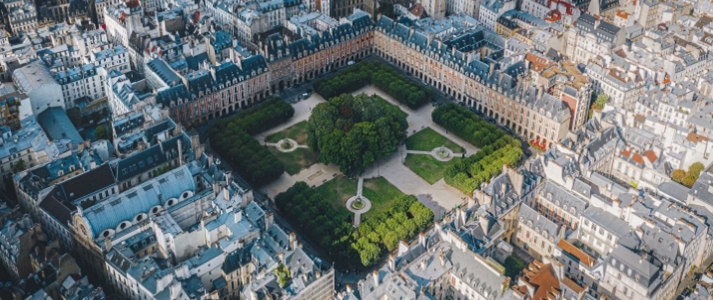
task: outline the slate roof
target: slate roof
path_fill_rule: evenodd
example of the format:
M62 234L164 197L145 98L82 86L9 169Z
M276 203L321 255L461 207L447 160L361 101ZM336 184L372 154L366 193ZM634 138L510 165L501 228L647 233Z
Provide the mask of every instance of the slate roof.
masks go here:
M328 47L335 43L340 43L342 38L351 38L368 30L373 26L371 19L368 15L361 15L351 20L351 23L345 23L321 32L312 34L308 37L304 37L289 44L290 51L294 59L299 59L298 55L307 51L307 53L313 53L319 50L319 46L324 45Z
M659 276L661 269L661 263L653 259L653 257L644 257L623 246L617 246L612 252L609 257L608 262L606 267L610 267L618 269L623 268L623 274L627 274L631 269L632 275L627 277L642 285L648 289L649 294L663 282Z
M183 153L186 154L190 148L190 138L183 133L156 144L142 151L138 152L118 161L112 168L117 182L122 182L157 167L178 156L177 145L177 141L182 139Z
M109 165L105 163L100 166L76 176L63 182L58 185L65 199L71 202L104 189L115 184L115 179L112 171Z
M57 107L48 108L38 115L38 123L40 124L51 140L56 140L69 139L76 146L84 141L68 117L64 109Z
M159 58L155 58L147 63L147 65L156 75L160 77L162 81L171 87L181 84L182 82L181 78L166 64L166 62Z
M588 207L582 214L583 218L588 219L597 225L603 228L617 237L620 238L622 237L631 231L629 224L625 221L606 211L600 208L596 207Z
M70 222L72 213L77 211L76 206L69 202L64 199L61 195L61 186L55 186L39 204L40 208L55 219L59 223L66 227L69 222Z
M535 210L526 204L524 202L520 207L519 216L518 214L519 223L525 224L532 229L539 229L536 231L540 234L545 235L544 233L547 232L546 237L551 237L555 240L559 239L558 238L558 226L553 222L545 217L541 215ZM529 222L533 222L530 227Z
M184 191L190 191L195 192L196 188L196 183L187 167L184 165L134 187L128 190L123 193L110 198L83 211L83 217L88 225L93 237L98 237L101 232L106 229L115 229L122 221L131 220L140 213L147 213L155 206L163 206L171 199L179 199Z

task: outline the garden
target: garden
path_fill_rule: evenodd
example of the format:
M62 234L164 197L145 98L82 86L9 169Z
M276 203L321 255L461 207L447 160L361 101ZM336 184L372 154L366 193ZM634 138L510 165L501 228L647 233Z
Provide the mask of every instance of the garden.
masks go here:
M444 177L445 182L469 196L482 183L501 173L503 164L513 166L519 163L523 155L520 141L508 135L500 128L484 120L470 111L455 104L451 103L439 107L432 112L433 121L480 149L476 154L456 161L445 170Z
M251 136L257 134L286 121L294 115L294 108L280 98L275 97L230 117L218 121L214 124L209 132L210 146L247 181L252 185L258 187L273 181L279 177L286 170L282 162L265 147Z
M461 159L460 157L455 157L446 162L437 160L432 155L414 154L408 154L405 159L404 165L426 181L431 185L443 178L446 171L449 167L453 165Z
M308 134L307 143L311 151L319 154L319 161L325 163L333 163L340 166L340 171L348 176L352 176L360 174L375 161L386 157L397 150L399 143L405 139L407 126L406 116L399 108L380 99L362 94L354 96L350 94L343 94L332 98L327 102L321 103L313 108L308 123Z
M464 153L465 149L437 132L429 127L427 127L408 137L405 141L406 146L408 150L430 151L438 147L444 146L455 153Z
M364 179L362 191L362 195L371 201L372 206L370 210L362 216L367 218L381 212L388 210L391 206L393 200L404 196L406 195L389 182L383 177L376 177L378 178Z
M414 81L402 74L392 67L380 62L361 62L346 68L334 77L329 79L317 79L313 84L315 91L326 99L352 92L367 85L372 84L378 88L412 109L416 109L429 102L432 98L432 90L419 82Z
M306 144L307 140L308 132L308 125L307 121L302 121L286 129L276 133L270 135L266 137L265 141L269 143L276 143L284 139L291 139L295 141L299 144Z
M339 176L316 188L315 191L319 194L336 209L347 211L345 205L349 198L357 195L357 187L358 183L356 179L348 178L340 174Z
M361 268L370 266L376 263L386 251L390 251L396 248L400 240L408 240L429 227L433 220L433 212L418 201L415 196L399 194L384 185L381 181L377 179L372 183L367 183L375 193L382 193L380 201L384 203L389 203L386 209L376 212L359 225L356 232L352 225L352 214L345 209L340 209L331 204L327 197L340 199L329 193L310 188L305 182L299 182L275 197L276 204L284 216L295 226L301 228L306 237L315 245L319 246L324 254L328 256L341 267ZM382 200L390 197L394 197L389 200Z

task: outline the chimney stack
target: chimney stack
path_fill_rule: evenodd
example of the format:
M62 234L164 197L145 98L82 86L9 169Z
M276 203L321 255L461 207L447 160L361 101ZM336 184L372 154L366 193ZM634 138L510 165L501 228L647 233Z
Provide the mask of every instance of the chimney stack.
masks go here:
M183 157L182 142L180 138L177 140L178 156L178 166L182 166L183 164Z
M289 236L289 240L290 250L296 250L297 246L297 242L296 235L294 232L291 232Z

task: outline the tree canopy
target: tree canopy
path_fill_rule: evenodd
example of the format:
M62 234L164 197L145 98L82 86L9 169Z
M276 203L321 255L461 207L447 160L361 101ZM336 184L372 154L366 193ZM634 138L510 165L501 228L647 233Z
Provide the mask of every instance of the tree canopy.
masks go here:
M433 121L442 126L480 149L477 153L455 163L447 168L444 175L444 181L450 185L469 195L484 182L488 181L493 177L499 175L504 164L512 166L519 162L523 155L520 141L506 134L503 130L479 117L466 109L452 103L437 108L432 113Z
M679 183L689 188L691 188L698 179L701 173L706 167L700 162L696 162L690 165L687 172L683 170L679 169L674 170L671 174L672 181Z
M362 173L364 169L377 160L385 157L396 151L398 145L406 136L406 131L408 124L404 115L398 108L372 96L360 95L342 94L316 106L313 110L308 122L308 145L312 151L319 153L319 161L326 163L334 163L340 166L340 170L347 175L351 176Z
M275 180L284 173L284 167L279 160L256 140L251 136L284 122L293 116L294 108L280 98L274 97L256 106L241 112L231 117L220 120L213 125L209 133L211 147L246 180L253 185L260 186Z
M346 93L350 93L368 84L373 84L378 88L393 97L398 101L405 104L410 108L415 109L425 104L432 99L432 90L428 87L418 82L411 80L392 67L378 62L361 62L348 67L332 78L317 79L313 84L315 91L327 99Z
M393 200L391 208L376 214L361 223L355 232L351 223L354 216L345 210L336 209L305 183L299 182L275 197L276 205L292 224L303 229L306 237L321 248L335 262L352 267L366 267L378 262L380 257L386 250L390 251L396 248L400 240L408 240L426 229L432 223L434 216L433 212L421 203L412 195L406 195Z

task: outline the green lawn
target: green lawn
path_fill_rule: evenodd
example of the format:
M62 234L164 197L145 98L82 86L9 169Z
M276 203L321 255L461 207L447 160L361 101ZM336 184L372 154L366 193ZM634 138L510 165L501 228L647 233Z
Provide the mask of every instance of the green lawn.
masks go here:
M308 149L302 148L298 148L291 152L283 152L279 151L274 147L269 146L268 149L271 153L275 155L280 162L285 166L285 170L288 174L293 175L298 173L302 170L318 162L318 154L312 152Z
M440 134L431 128L428 127L412 135L405 140L406 145L408 150L430 151L437 147L444 146L450 149L455 153L463 153L464 149L457 144L445 137Z
M356 179L352 179L348 178L343 175L339 175L326 183L316 188L315 191L323 196L325 200L329 201L335 209L342 209L346 210L346 202L350 197L355 196L358 183Z
M307 141L307 128L308 124L307 121L302 121L282 131L278 132L266 137L266 142L271 143L275 143L282 139L286 138L290 138L296 141L298 144L305 145Z
M447 162L438 161L430 155L414 154L407 154L404 165L410 169L430 184L433 184L444 177L444 173L447 167L456 162L461 157L455 157L451 160Z
M382 177L378 177L371 179L364 179L362 194L364 196L370 200L372 205L371 209L366 213L362 219L363 222L365 217L367 218L371 215L378 212L387 210L391 207L393 199L403 196L405 194Z

